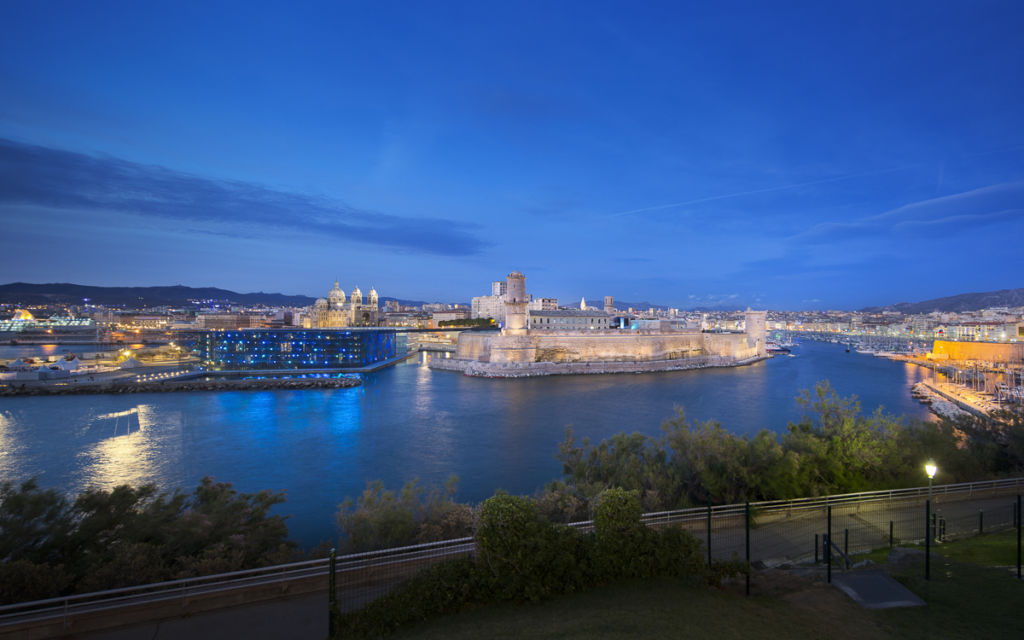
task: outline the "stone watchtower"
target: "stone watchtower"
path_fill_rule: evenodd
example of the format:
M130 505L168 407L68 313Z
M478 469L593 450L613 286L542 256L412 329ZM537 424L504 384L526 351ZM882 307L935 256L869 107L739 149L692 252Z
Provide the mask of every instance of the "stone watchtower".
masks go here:
M525 288L525 277L520 271L514 271L507 276L506 281L507 285L505 297L505 325L503 335L519 336L528 334L527 323L527 298Z
M748 308L745 313L745 332L748 338L748 345L756 347L758 357L763 357L767 355L766 344L766 311L754 311Z

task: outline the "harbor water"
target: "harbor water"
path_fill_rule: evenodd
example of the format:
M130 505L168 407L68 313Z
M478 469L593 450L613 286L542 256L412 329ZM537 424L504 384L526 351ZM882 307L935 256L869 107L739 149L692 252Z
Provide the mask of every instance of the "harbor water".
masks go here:
M794 350L795 357L782 356L744 367L660 373L485 380L427 368L427 359L441 355L422 354L392 368L364 376L362 387L343 389L17 397L0 399L0 479L16 481L36 477L43 487L55 487L71 495L89 486L109 488L125 483L155 483L163 490L192 490L208 474L247 493L265 489L287 492L287 500L277 511L287 515L291 536L307 546L336 536L335 512L345 496L357 496L369 481L380 480L393 489L412 479L437 484L454 474L460 478L457 500L477 502L500 488L515 493L532 493L562 473L554 456L568 426L579 437L597 441L623 431L659 435L661 422L682 408L689 419L716 420L733 433L750 434L764 428L784 433L788 423L802 418L795 397L826 378L841 396L858 395L865 413L881 405L887 413L930 420L928 409L910 398L909 387L932 374L927 369L846 351L842 345L806 342Z

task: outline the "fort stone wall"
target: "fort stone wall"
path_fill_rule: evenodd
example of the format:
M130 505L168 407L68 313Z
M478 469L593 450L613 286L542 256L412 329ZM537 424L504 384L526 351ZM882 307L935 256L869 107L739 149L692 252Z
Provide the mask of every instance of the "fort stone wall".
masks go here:
M1024 343L992 343L947 341L935 340L931 353L945 356L952 360L974 360L997 363L1018 364L1024 363Z

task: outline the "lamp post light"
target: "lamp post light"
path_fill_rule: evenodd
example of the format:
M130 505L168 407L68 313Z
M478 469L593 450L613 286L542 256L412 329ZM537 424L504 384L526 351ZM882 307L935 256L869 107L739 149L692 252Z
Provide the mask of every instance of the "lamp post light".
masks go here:
M934 476L937 472L937 468L936 464L932 461L928 461L925 466L925 470L929 480L929 485L928 500L931 501L932 497L932 484Z
M933 461L928 461L924 467L929 479L929 486L928 499L926 503L926 517L925 556L925 579L930 581L930 549L933 532L932 527L932 515L931 511L932 489L933 478L937 471L937 467Z

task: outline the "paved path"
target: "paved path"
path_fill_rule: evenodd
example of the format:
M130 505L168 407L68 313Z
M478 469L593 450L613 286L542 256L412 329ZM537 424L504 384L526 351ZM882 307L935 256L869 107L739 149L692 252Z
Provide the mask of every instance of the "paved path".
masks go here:
M311 640L324 640L328 635L327 596L327 592L203 613L194 616L144 624L121 629L72 636L86 640L193 640L243 638L247 640L276 640L280 639Z

